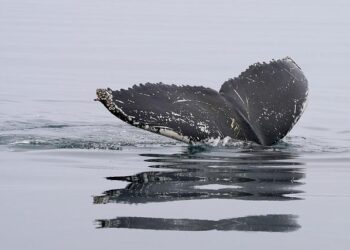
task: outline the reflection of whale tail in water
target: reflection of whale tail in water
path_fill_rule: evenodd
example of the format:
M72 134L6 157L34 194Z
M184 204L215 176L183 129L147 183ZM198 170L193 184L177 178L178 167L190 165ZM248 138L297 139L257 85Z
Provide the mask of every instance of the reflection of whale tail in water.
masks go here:
M182 219L150 218L140 217L119 217L114 219L104 220L96 220L100 228L119 228L138 229L161 230L192 231L206 231L210 230L227 231L251 231L274 232L289 232L294 231L300 228L299 224L296 221L296 216L292 215L286 215L283 214L279 215L271 215L251 216L228 219L216 220Z
M169 155L165 154L148 154L143 156L149 157L146 161L158 164L149 166L154 170L127 176L115 176L106 178L113 181L124 181L129 183L123 188L108 190L99 196L94 196L94 204L118 203L127 204L139 204L193 200L203 200L216 199L244 200L257 201L261 200L268 201L283 201L300 200L301 198L294 195L303 192L296 189L302 185L301 179L305 176L299 162L292 160L295 156L291 154L273 151L255 152L237 152L233 156L230 149L222 149L217 156L212 152L205 152L197 149L201 147L189 147L186 153ZM97 220L101 228L125 228L163 230L201 231L210 230L231 230L248 231L287 232L296 230L300 227L296 221L297 216L286 214L273 214L241 217L217 220L183 219L140 217L118 217L114 219ZM226 150L230 154L223 154Z
M299 198L288 195L300 193L300 191L295 189L300 184L299 180L305 175L299 172L294 168L275 168L271 167L267 168L252 167L243 169L227 168L220 167L218 168L197 169L193 170L161 171L145 172L131 176L126 176L106 177L110 180L123 181L131 182L124 188L105 191L103 195L94 197L94 204L109 203L126 203L135 204L155 202L159 202L200 199L229 199L252 200L294 200ZM186 166L176 166L167 165L163 168L169 168L176 167L183 168Z
M264 64L257 63L251 66L238 77L227 81L223 84L219 92L203 87L181 86L149 83L124 90L113 91L109 89L97 89L98 99L116 116L122 120L134 126L189 143L204 142L213 139L229 137L235 139L253 141L263 145L271 145L284 137L289 132L300 117L304 109L308 92L307 80L298 65L290 57Z

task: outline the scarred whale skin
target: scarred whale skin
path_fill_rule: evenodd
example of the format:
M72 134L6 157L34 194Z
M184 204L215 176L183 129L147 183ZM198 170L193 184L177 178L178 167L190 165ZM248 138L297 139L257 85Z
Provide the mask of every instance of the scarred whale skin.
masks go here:
M113 114L122 120L136 127L140 128L191 144L229 137L237 140L252 141L262 145L272 145L282 139L292 128L299 119L306 106L308 93L308 82L301 69L291 58L287 57L279 60L273 60L268 63L255 63L237 77L224 82L219 92L202 86L168 85L161 83L154 84L150 83L135 85L131 88L114 91L110 89L97 89L97 99Z

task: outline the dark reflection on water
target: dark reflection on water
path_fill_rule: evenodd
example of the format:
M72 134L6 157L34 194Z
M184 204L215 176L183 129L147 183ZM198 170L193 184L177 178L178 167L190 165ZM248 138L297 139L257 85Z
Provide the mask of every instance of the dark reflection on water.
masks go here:
M250 216L218 220L219 221L211 220L185 219L146 218L144 217L120 217L109 220L97 220L101 228L121 228L140 229L163 230L190 231L206 231L210 230L227 231L235 230L236 231L254 231L277 232L290 232L299 229L300 227L296 221L296 216L292 215L262 215L260 216Z
M231 199L277 201L297 200L301 199L292 195L303 192L298 187L302 184L301 180L304 176L303 170L294 153L264 150L241 150L217 149L202 147L189 147L180 154L145 154L141 156L147 157L146 161L151 163L150 167L158 170L144 172L129 176L115 176L107 177L108 180L125 181L130 183L124 188L104 191L103 195L94 197L94 204L118 203L135 204L141 204L153 202L164 202L184 200L207 199ZM219 220L175 219L134 217L120 217L110 220L98 220L100 227L151 229L156 230L184 230L188 231L221 230L260 231L273 232L286 232L296 230L300 227L296 221L296 216L287 214L272 214L266 215L251 216Z

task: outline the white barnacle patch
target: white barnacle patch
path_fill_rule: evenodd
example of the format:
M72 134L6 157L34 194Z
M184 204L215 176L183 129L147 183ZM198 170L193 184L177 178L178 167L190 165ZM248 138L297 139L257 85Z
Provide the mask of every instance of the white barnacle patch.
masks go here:
M235 124L235 119L234 118L230 118L231 120L231 126L230 124L231 128L234 128Z
M96 93L99 101L101 101L107 108L109 110L113 113L119 114L126 118L130 121L132 121L134 117L129 116L118 106L116 104L113 100L113 98L112 91L105 89L97 89Z
M178 122L185 123L190 123L190 121L186 121L185 119L181 118L175 118L174 120ZM171 121L171 119L168 120Z
M202 122L199 122L198 121L197 126L201 132L208 134L209 134L209 127L206 123Z
M248 120L250 120L250 115L249 104L249 100L247 96L246 98L246 107Z
M157 121L157 119L155 117L151 116L148 117L150 118L148 119Z
M128 120L131 122L136 118L133 116L127 116Z
M268 120L270 115L268 112L269 110L268 109L264 107L263 109L262 107L263 112L262 113L263 118L266 120Z
M172 138L177 140L182 141L189 144L190 140L187 136L184 136L176 132L170 128L166 127L160 127L159 130L159 134Z
M291 124L291 128L295 125L300 118L301 116L304 112L308 103L308 99L307 98L308 94L308 90L305 94L305 100L302 104L302 107L301 107L299 115L297 116L294 115L294 121L292 125Z
M124 104L124 102L120 100L116 99L113 101L118 102Z
M297 110L297 105L298 99L294 99L294 107L293 116L296 114Z
M240 132L241 131L239 126L237 122L236 122L234 118L230 118L231 120L231 124L230 126L233 130L233 135L234 137L238 136L238 135Z
M178 99L180 100L176 100L176 101L172 103L176 103L187 102L191 100L183 99Z

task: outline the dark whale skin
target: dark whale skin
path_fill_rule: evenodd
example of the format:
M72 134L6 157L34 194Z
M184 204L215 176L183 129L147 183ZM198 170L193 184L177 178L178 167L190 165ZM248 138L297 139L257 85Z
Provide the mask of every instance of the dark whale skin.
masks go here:
M238 76L225 82L219 92L212 89L200 86L188 86L168 85L161 83L154 84L150 83L135 85L131 88L114 91L110 89L97 89L97 99L113 114L122 120L134 126L191 144L208 142L213 139L223 139L227 137L238 140L251 141L263 145L273 145L284 137L292 128L299 119L306 106L308 93L308 82L300 68L290 57L279 60L273 60L268 63L257 63L252 65Z

